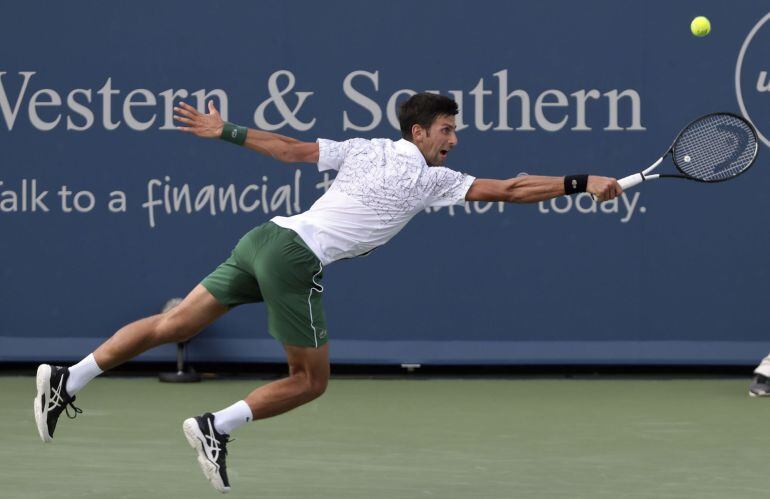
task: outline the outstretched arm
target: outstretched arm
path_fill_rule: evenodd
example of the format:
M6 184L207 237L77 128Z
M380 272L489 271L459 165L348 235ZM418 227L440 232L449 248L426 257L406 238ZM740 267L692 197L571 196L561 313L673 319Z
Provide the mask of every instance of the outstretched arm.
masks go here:
M277 134L252 129L248 129L243 146L283 162L296 162L317 163L319 158L319 151L318 144L314 142L302 142L296 139ZM174 108L174 119L184 125L176 128L203 138L221 138L225 123L211 100L208 106L209 114L202 114L187 103L181 102L179 107Z
M528 175L505 180L489 179L476 179L471 186L466 195L466 201L501 201L515 203L533 203L550 199L566 194L564 184L564 177L542 176L532 176ZM620 195L623 191L614 178L589 175L585 191L592 194L600 201L610 200Z

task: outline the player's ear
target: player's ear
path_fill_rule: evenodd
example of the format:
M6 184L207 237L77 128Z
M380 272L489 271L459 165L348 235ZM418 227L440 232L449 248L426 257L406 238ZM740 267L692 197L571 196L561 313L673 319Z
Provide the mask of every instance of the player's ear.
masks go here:
M413 142L415 142L419 141L423 139L425 134L425 130L421 125L417 124L413 124L411 128L411 130Z

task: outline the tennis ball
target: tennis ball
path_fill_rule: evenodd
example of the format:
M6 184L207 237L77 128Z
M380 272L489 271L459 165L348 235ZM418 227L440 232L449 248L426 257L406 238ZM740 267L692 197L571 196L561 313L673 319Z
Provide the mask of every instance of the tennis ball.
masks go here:
M693 19L690 26L692 34L698 37L705 37L710 33L711 29L711 25L709 19L703 16L698 16Z

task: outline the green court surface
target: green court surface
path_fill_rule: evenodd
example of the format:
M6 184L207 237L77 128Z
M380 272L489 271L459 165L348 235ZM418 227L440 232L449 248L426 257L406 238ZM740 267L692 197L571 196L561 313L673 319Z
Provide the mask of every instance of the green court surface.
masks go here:
M275 419L248 424L234 433L228 460L233 497L268 498L612 498L763 498L769 496L767 463L770 452L770 400L748 398L748 379L731 378L677 379L630 378L546 379L333 379L326 394L315 402ZM97 378L77 398L84 413L75 420L60 419L53 444L43 444L37 435L32 413L33 377L1 377L0 498L208 498L220 496L204 478L180 429L184 418L229 405L265 380L209 381L191 385L162 384L151 378Z

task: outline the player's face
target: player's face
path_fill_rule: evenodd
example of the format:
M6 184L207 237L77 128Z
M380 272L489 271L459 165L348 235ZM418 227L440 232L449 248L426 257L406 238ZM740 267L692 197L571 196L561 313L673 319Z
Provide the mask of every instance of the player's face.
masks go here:
M414 142L418 147L425 158L428 165L433 166L437 166L444 165L449 151L457 145L458 141L456 130L455 116L441 115L434 120L429 129L423 129L418 126L419 130L417 134L413 133Z

